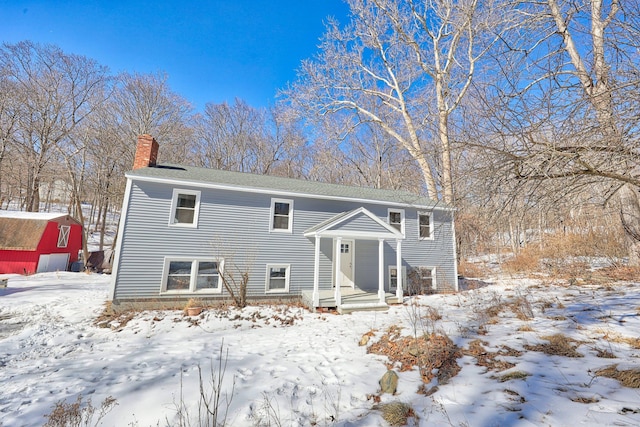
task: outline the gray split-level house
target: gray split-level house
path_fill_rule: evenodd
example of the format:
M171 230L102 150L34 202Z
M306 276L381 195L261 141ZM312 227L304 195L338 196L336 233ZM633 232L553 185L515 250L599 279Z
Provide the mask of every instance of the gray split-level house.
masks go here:
M158 144L150 135L142 135L138 140L134 169L126 174L127 181L114 262L111 298L115 304L131 302L163 303L196 297L208 300L230 298L221 276L237 284L246 272L248 298L277 300L294 297L300 298L312 308L333 306L342 312L367 308L384 309L389 302L402 301L403 294L416 291L425 292L457 291L456 251L452 208L427 198L406 192L336 185L304 180L157 163Z

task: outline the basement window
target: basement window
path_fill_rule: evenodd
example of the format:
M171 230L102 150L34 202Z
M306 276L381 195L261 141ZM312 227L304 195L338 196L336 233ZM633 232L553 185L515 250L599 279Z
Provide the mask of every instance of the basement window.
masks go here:
M221 293L221 279L220 277L223 265L223 260L201 259L173 258L165 258L162 288L163 293Z
M290 266L289 264L267 264L266 289L267 292L289 292Z

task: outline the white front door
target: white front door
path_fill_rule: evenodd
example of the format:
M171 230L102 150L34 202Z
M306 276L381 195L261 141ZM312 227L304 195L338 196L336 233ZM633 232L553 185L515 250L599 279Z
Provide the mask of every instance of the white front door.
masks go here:
M341 287L345 287L354 288L353 273L353 264L354 242L351 240L342 240L341 244L340 253Z

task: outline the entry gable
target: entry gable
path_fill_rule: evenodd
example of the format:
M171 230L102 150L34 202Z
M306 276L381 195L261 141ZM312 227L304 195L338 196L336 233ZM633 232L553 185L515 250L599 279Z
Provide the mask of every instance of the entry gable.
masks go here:
M339 237L365 239L403 239L403 235L397 230L386 223L365 208L361 207L354 210L341 213L334 216L307 230L304 234L307 237L317 236L320 237Z

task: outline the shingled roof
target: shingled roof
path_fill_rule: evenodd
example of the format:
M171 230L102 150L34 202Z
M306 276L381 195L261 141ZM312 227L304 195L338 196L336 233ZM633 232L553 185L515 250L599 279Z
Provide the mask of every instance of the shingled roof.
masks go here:
M220 170L179 165L166 164L137 169L129 172L125 175L133 180L172 182L188 185L206 186L233 189L240 191L256 191L268 193L283 193L294 195L335 199L358 200L370 202L388 203L432 209L439 209L448 210L453 208L441 202L434 201L430 198L399 190L389 190L331 184L307 180Z

